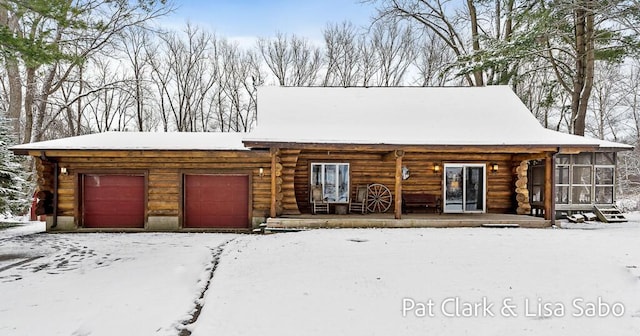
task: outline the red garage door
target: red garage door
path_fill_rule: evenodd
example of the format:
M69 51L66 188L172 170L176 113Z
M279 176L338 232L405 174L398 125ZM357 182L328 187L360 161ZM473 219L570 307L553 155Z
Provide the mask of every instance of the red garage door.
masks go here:
M249 180L247 175L185 175L184 188L184 227L191 228L248 228L249 195Z
M82 206L83 214L83 226L89 228L144 228L145 194L144 176L118 175L99 175L87 174L82 177L83 190L82 191L83 202Z

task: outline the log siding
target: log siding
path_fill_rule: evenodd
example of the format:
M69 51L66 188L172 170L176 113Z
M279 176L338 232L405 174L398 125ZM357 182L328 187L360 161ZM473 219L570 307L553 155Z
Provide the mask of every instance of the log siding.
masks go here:
M183 175L194 172L207 174L232 173L249 175L250 205L249 216L254 227L268 217L307 214L311 212L309 198L311 162L350 163L350 194L359 185L378 183L387 186L395 198L388 212L392 214L400 211L396 201L398 183L403 192L443 195L444 164L486 164L486 212L500 214L515 213L517 205L515 189L518 177L513 168L521 164L523 157L517 153L440 152L370 149L361 151L332 149L278 148L258 150L232 151L56 151L57 157L47 151L46 156L52 161L42 161L35 152L38 182L41 190L53 191L53 162L57 161L59 166L67 169L67 175L59 174L58 189L58 215L75 218L79 228L78 219L81 215L79 183L80 174L97 172L115 174L130 171L145 171L147 188L146 203L146 218L172 218L176 220L175 228L180 230L183 219ZM398 181L399 167L408 167L411 176L406 180ZM495 163L499 166L498 172L492 172L489 165ZM433 170L434 164L442 167L438 173Z
M71 216L75 218L77 225L81 226L81 196L79 180L83 174L93 173L108 174L144 173L147 182L146 217L154 216L165 217L182 217L182 174L194 172L209 174L227 173L232 174L248 174L250 183L250 206L249 217L259 220L269 217L271 189L270 183L271 159L268 152L260 151L221 151L207 152L185 151L145 151L142 156L124 151L77 151L72 153L66 152L64 156L55 157L47 155L51 160L57 160L59 166L67 169L67 175L59 174L58 189L58 216ZM53 192L53 164L36 157L36 166L39 189Z
M443 167L444 163L469 163L484 164L497 163L501 169L494 173L487 166L487 213L511 213L515 211L513 202L514 196L513 192L515 181L510 168L514 165L512 155L506 154L418 153L406 151L402 157L401 165L409 168L410 174L409 179L402 181L402 189L406 192L416 192L443 195L443 169L438 173L433 172L433 165L436 163ZM311 151L305 150L300 153L295 170L294 182L295 186L295 199L301 213L310 213L309 195L310 181L310 163L315 162L327 162L350 163L350 181L352 192L356 185L376 183L383 184L389 188L393 195L396 195L396 160L385 160L386 153L374 152L351 152ZM395 212L395 206L391 206L390 212Z

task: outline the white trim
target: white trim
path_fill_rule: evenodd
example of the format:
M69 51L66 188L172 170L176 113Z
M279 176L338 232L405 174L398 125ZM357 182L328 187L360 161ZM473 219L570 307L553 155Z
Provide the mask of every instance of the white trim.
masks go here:
M443 213L486 213L487 203L487 164L463 163L445 163L443 166L443 177L442 182L443 198L442 207ZM478 210L474 211L466 210L464 206L466 202L466 188L465 184L466 178L466 167L481 167L483 174L483 188L482 195L483 199L482 206L482 210ZM446 180L447 168L462 168L462 205L460 211L455 211L447 210L446 201L447 203L447 195Z
M327 201L330 203L336 203L345 204L349 203L350 197L350 185L351 181L350 170L350 164L345 162L312 162L310 167L309 182L311 187L313 183L314 172L313 167L318 166L322 167L320 173L320 183L322 186L323 198L326 199L325 194L325 178L326 166L336 166L335 182L335 186L339 186L340 176L340 166L347 166L347 184L345 192L346 192L346 201L340 201L339 187L336 187L334 196L336 200L334 201Z

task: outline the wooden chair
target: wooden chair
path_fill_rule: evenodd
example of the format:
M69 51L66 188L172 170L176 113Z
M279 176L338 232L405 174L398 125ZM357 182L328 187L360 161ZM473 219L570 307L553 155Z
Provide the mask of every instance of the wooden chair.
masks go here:
M311 187L312 212L313 214L322 213L329 213L329 204L324 200L323 196L322 185L315 185Z
M350 200L349 207L349 213L354 212L358 212L364 215L367 211L368 185L357 185L354 197Z

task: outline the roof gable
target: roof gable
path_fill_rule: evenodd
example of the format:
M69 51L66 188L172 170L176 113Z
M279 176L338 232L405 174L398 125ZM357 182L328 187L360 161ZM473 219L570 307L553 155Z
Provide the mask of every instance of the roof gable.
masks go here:
M484 87L310 87L259 87L258 92L258 121L256 129L245 137L245 142L332 143L421 145L599 145L590 139L547 130L543 127L508 86L488 86Z

